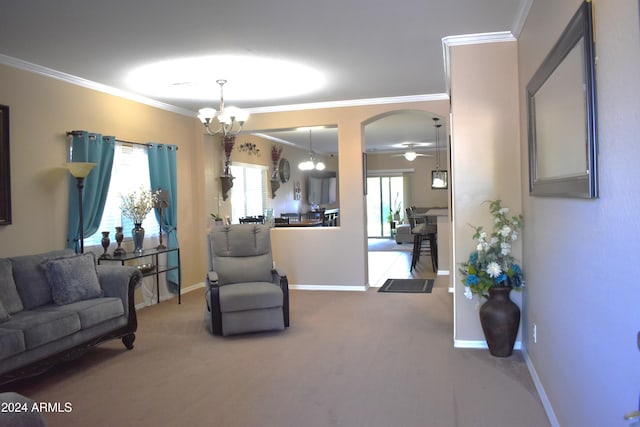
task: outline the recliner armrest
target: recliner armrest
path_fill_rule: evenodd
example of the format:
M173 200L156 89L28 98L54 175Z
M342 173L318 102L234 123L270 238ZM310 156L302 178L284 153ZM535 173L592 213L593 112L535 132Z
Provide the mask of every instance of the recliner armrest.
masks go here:
M273 276L274 282L277 282L281 279L279 278L287 277L286 273L283 269L277 268L275 268L271 270Z
M207 286L211 287L212 286L219 286L219 281L217 272L213 271L209 271L207 274L206 280Z

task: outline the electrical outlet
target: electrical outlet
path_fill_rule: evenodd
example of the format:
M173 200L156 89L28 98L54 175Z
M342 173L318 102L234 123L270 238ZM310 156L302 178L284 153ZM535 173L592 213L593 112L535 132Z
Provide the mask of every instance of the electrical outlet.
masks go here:
M532 330L532 335L533 343L537 343L537 327L536 323L533 323Z

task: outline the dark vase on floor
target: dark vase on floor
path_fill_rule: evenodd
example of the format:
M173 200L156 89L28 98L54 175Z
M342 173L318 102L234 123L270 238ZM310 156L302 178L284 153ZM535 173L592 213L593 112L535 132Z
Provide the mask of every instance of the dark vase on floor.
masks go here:
M143 250L143 243L144 239L145 231L141 224L142 223L135 223L132 232L132 236L134 244L134 254L142 254Z
M507 357L512 354L519 327L520 319L520 310L518 306L510 300L509 295L512 288L508 287L494 287L489 289L489 298L480 308L479 312L481 325L491 354L497 357Z

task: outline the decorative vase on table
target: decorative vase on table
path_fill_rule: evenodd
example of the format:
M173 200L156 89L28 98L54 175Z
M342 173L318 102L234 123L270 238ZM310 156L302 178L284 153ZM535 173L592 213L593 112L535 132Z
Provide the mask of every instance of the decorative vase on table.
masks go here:
M507 357L512 354L518 331L520 322L520 309L509 297L512 286L505 286L503 287L493 287L489 289L489 298L481 306L479 312L480 321L489 350L492 355L498 357Z
M115 227L116 230L115 237L117 243L117 247L114 251L113 255L116 257L126 256L126 252L121 246L122 242L124 238L123 232L123 228L120 226Z
M135 223L132 232L132 236L134 244L134 254L142 254L143 250L143 243L144 239L145 231L141 223Z
M98 258L101 259L110 259L111 257L107 252L108 248L110 244L110 240L109 236L110 232L106 231L103 231L102 234L101 244L104 250L103 254Z

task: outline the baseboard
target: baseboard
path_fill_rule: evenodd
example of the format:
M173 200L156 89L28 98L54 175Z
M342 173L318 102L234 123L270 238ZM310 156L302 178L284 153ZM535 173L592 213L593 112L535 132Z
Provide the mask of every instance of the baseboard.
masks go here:
M457 348L481 349L488 349L486 341L482 340L460 340L454 339L454 347ZM522 350L521 341L516 341L514 345L514 350Z
M366 291L368 286L351 286L329 285L315 285L293 284L289 284L289 289L300 290L323 291Z
M185 288L181 288L181 295L188 293L201 288L205 287L205 282L200 282L195 284L194 284ZM142 302L135 305L136 310L146 307L151 306L156 304L156 302L148 303ZM177 297L177 295L165 296L167 297L161 298L161 302L173 299Z
M524 359L541 401L549 421L550 425L553 427L560 427L560 424L557 419L554 412L550 401L541 383L540 379L534 366L526 350L521 350Z

